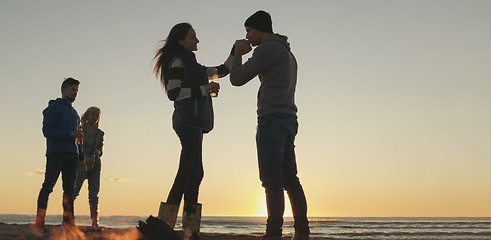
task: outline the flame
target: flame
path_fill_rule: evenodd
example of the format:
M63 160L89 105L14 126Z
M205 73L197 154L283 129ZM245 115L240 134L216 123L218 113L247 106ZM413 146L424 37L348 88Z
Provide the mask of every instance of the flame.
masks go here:
M61 228L52 228L52 232L49 239L52 240L94 240L98 239L113 240L133 240L142 239L142 235L140 233L136 228L126 229L107 229L101 232L96 232L85 235L84 231L81 231L79 227L74 227L70 230Z
M52 229L52 233L49 239L52 240L85 240L85 234L76 226L68 228L62 229L64 228L54 228Z

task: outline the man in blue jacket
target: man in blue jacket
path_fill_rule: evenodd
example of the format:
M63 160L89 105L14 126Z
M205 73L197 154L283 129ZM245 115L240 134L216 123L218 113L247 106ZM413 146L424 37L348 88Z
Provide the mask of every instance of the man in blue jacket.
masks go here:
M35 229L37 233L42 234L47 232L44 225L49 195L53 190L61 171L62 175L63 191L63 227L68 228L75 226L73 207L73 199L75 183L79 164L79 147L77 141L83 138L83 132L80 127L80 119L72 104L75 100L77 95L80 82L72 78L66 78L61 87L62 97L55 100L50 100L48 106L43 112L43 133L46 138L47 146L46 157L47 159L45 177L43 184L38 197L37 206L37 214L35 222Z
M297 176L297 167L294 148L294 141L298 129L297 114L297 108L294 101L297 78L297 63L285 36L273 33L271 17L266 11L257 11L245 21L246 36L247 40L237 40L235 44L235 55L231 66L230 79L233 86L242 86L258 75L261 83L258 93L257 107L258 121L256 139L260 179L265 189L268 214L266 233L261 240L281 240L284 208L284 188L288 193L294 217L295 234L292 240L308 240L310 232L307 216L307 206L304 192ZM252 50L251 45L256 47L251 58L242 64L242 56Z

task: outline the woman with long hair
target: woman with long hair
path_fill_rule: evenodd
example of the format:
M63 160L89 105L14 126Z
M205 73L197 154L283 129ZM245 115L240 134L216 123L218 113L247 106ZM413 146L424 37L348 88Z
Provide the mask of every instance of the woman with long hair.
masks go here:
M224 64L214 67L206 67L198 63L193 52L197 50L198 39L195 31L189 23L179 23L172 28L163 46L158 49L154 59L155 63L154 72L160 79L165 88L168 98L174 102L174 110L172 118L173 128L180 140L182 149L180 155L179 168L166 202L161 203L158 217L174 228L180 203L184 194L184 207L182 221L182 225L184 233L184 239L190 239L192 235L199 235L199 230L202 205L198 203L198 193L200 184L204 174L202 162L202 145L203 135L212 130L214 120L211 94L217 94L219 89L219 83L208 81L213 77L225 77L229 72L229 68L225 65L230 66L232 59L231 55Z
M81 123L84 134L82 146L83 152L83 159L80 165L75 188L74 199L78 196L84 181L88 179L88 194L92 224L92 231L100 231L98 219L98 204L99 200L98 195L100 188L101 160L102 153L104 132L99 129L99 123L101 111L98 107L89 107L83 115L81 119Z

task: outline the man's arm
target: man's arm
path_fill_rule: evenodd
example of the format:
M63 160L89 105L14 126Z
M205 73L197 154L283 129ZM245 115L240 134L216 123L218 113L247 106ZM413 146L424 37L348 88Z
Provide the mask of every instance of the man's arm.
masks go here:
M247 44L242 40L238 40L236 43L236 53L233 60L230 75L230 80L232 85L237 86L241 86L245 84L268 68L272 64L273 57L269 47L265 46L261 46L256 48L253 53L252 57L247 60L243 65L242 62L242 55L248 52L246 47L243 45Z
M64 140L73 139L74 137L71 131L66 131L60 130L55 127L56 117L56 113L53 107L47 107L43 112L43 126L42 130L45 137L49 139L58 140Z

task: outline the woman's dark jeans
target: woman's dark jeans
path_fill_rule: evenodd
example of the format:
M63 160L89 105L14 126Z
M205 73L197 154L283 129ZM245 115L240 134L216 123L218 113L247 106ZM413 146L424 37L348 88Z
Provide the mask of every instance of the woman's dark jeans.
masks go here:
M52 191L61 172L62 175L63 195L63 210L64 208L63 221L66 223L73 223L74 214L73 203L73 198L79 163L78 154L74 153L60 152L52 153L47 155L47 159L45 177L43 184L38 197L37 205L38 209L47 209L49 195Z
M284 202L284 189L287 191L290 201L294 218L294 228L297 233L309 233L306 198L302 187L297 176L297 168L294 147L294 142L298 129L298 123L295 115L287 114L267 114L259 117L256 136L257 151L261 184L265 188L268 213L266 235L282 236L283 217L285 205Z
M167 198L167 203L175 205L179 205L184 194L184 203L197 203L200 184L204 175L202 160L202 146L203 132L198 128L187 126L183 126L175 129L176 132L180 139L182 148L180 157L179 168L172 187Z

